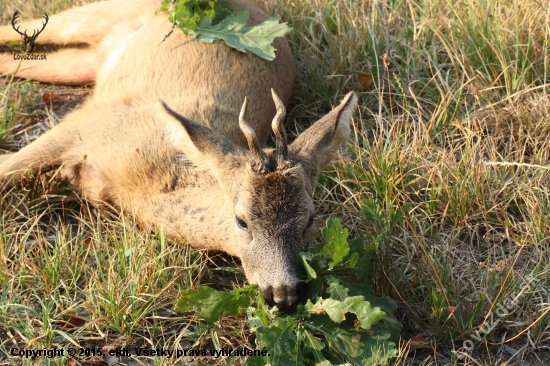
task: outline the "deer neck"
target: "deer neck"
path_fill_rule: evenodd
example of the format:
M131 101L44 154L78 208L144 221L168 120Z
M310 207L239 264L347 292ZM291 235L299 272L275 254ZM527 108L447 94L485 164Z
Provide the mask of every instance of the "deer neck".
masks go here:
M164 193L150 194L137 194L128 198L125 205L127 209L131 211L142 225L165 230L169 237L176 240L184 239L192 247L210 250L221 250L235 256L241 255L235 244L235 222L232 202L219 185L217 181L204 172L194 173L194 179L184 178L179 181L177 187L172 191Z

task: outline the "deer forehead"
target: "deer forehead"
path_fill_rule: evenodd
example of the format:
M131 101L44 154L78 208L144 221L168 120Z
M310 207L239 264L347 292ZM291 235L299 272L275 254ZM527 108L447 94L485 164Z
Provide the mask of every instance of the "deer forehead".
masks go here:
M313 209L313 203L310 192L306 189L304 170L299 166L295 166L291 168L281 171L277 171L262 175L253 173L247 175L242 185L238 208L244 210L249 220L257 220L277 223L293 221L304 221L303 217L308 217Z

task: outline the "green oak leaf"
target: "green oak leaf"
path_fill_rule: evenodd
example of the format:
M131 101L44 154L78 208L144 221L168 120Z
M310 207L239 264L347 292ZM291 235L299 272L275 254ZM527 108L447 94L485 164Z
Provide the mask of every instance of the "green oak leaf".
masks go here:
M221 39L229 46L243 52L250 52L264 59L271 60L275 59L275 48L271 45L276 37L282 37L292 29L284 23L279 24L279 18L272 17L260 24L253 26L245 26L250 14L246 10L234 15L230 15L218 24L212 25L211 18L205 17L198 23L197 28L193 30L193 35L202 41L208 43Z
M331 221L333 220L327 220L327 227L321 231L327 243L323 248L323 253L334 261L329 265L329 270L333 268L342 261L342 259L348 255L350 248L347 242L348 233L348 229L343 229L339 220Z
M233 12L226 0L217 1L219 0L210 0L209 5L205 8L204 13L211 19L213 25L217 24L230 15L234 13Z
M223 40L229 46L243 52L250 52L264 59L271 60L275 59L275 48L271 45L276 37L282 37L292 29L285 23L279 24L279 18L271 18L260 24L252 26L245 25L250 15L247 10L233 15L233 11L226 0L162 0L159 8L155 13L164 12L168 13L168 20L183 33L197 38L207 43L211 43L215 40Z
M373 324L375 324L386 317L386 313L379 308L371 306L369 302L364 300L364 296L356 296L352 297L349 297L341 301L330 298L326 299L319 298L315 304L310 301L309 299L304 308L307 312L314 314L327 314L334 322L339 323L344 322L346 313L354 313L357 317L360 326L367 330L371 328Z
M315 332L322 333L328 344L329 350L336 354L337 353L341 353L351 358L357 357L363 355L363 343L361 340L362 336L360 332L352 331L350 327L344 327L339 324L335 324L331 319L324 315L312 315L310 321L305 326Z
M331 366L331 363L327 361L321 352L326 346L321 340L314 336L314 334L302 326L297 328L296 329L296 333L298 342L304 347L303 352L305 354L313 354L316 364L320 366Z
M339 291L341 292L343 288L348 290L348 296L364 296L365 300L369 302L373 306L379 308L387 314L382 323L384 323L377 326L377 329L385 329L391 335L390 339L394 341L398 341L402 330L402 325L392 313L397 309L397 303L389 297L375 297L370 295L371 287L366 285L351 283L348 277L341 276L339 277L329 277L327 282L329 285L327 291L334 299L338 296L332 296L332 294Z
M214 322L219 320L227 312L234 314L238 313L240 308L247 308L251 302L251 296L259 296L257 286L249 286L242 288L234 289L232 292L218 291L207 286L201 286L196 289L187 289L183 291L177 303L177 307L179 311L184 312L191 310L195 310L199 313L199 317L209 322Z
M258 349L267 350L268 357L249 357L247 360L247 366L266 365L300 365L299 358L301 358L301 352L297 352L298 345L295 330L298 322L290 316L274 318L269 327L265 326L261 326L256 329L256 341L258 345Z
M350 267L354 267L361 270L361 276L366 279L370 280L371 279L374 266L373 263L376 256L376 245L365 245L362 238L357 238L350 243L350 256L343 259L345 266Z
M316 279L317 275L316 271L312 268L308 261L312 261L312 257L310 253L304 252L300 252L299 255L302 260L303 265L306 271L308 277L308 281L312 279Z
M250 329L251 331L255 332L258 327L263 326L268 326L269 324L268 318L267 318L265 309L262 307L255 308L251 307L250 306L247 310Z
M326 290L331 296L331 299L342 301L349 297L348 293L349 289L345 287L340 284L338 279L336 278L330 277L328 282L329 286Z
M229 292L223 292L201 287L195 290L185 290L177 306L181 311L196 310L202 318L212 321L219 319L226 311L237 313L240 307L248 306L247 311L250 328L256 335L257 348L267 352L267 356L248 357L246 364L250 366L278 365L282 366L313 365L318 366L343 365L372 366L386 363L398 354L396 349L402 326L393 313L397 308L396 302L388 297L382 298L371 296L371 286L351 282L350 278L341 274L354 270L354 279L360 269L369 269L376 254L376 246L364 246L362 240L357 239L347 246L347 230L343 229L338 221L329 221L323 234L328 243L319 254L300 253L309 280L310 290L315 290L306 304L298 306L297 312L282 315L276 308L270 309L266 304L257 287L249 286ZM332 258L331 265L340 267L332 271L326 271L326 257ZM328 294L330 298L322 298L322 294Z
M379 325L373 327L374 331L361 329L355 330L353 326L338 325L331 321L328 317L321 315L312 315L311 320L306 327L310 329L320 331L323 335L328 345L328 349L335 355L339 354L341 359L341 363L347 362L346 365L369 366L384 364L384 361L396 356L396 343L389 341L390 334L379 330Z
M368 285L352 283L349 278L350 277L344 276L337 276L339 277L330 276L327 281L330 287L333 283L336 288L338 284L343 287L348 289L348 296L363 296L366 298L370 296L371 290L371 286ZM396 309L392 309L392 311Z

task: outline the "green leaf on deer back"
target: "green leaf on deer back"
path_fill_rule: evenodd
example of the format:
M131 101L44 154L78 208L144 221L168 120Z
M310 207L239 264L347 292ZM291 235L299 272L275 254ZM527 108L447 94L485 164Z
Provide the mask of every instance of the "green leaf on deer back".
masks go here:
M212 20L212 26L217 24L230 15L233 14L233 10L230 7L227 1L223 0L218 2L218 0L210 0L208 6L204 9L204 13Z
M218 24L213 26L210 18L204 17L193 32L194 36L207 43L211 43L215 40L221 39L229 46L243 52L250 52L264 59L271 60L275 59L275 49L272 45L275 38L283 36L292 29L284 23L279 24L279 18L274 17L270 18L262 23L254 26L245 26L249 16L248 11L244 11L234 15L230 15Z
M332 221L328 219L326 228L322 230L322 234L327 243L323 248L323 253L333 260L329 266L329 270L333 268L342 261L342 259L348 255L350 248L347 242L348 234L348 230L343 228L339 220Z
M214 322L219 320L227 312L234 314L238 313L240 308L247 308L251 302L251 296L258 296L258 288L250 285L243 288L236 289L230 292L218 291L210 287L205 286L201 286L196 289L187 289L183 291L177 303L177 307L179 311L184 312L192 310L199 312L199 317L209 322Z
M226 0L178 0L174 2L170 0L162 0L161 5L157 12L168 12L168 20L185 34L194 36L207 43L211 43L215 40L222 40L229 46L243 52L250 52L264 59L271 60L275 58L275 49L272 45L275 38L283 36L292 29L285 23L279 23L279 18L270 18L259 25L246 26L249 14L246 10L235 15Z
M178 27L186 34L188 34L187 30L191 30L195 28L197 24L204 15L200 9L196 4L196 0L180 0L176 5L173 15L169 17L169 21L173 22L174 18Z

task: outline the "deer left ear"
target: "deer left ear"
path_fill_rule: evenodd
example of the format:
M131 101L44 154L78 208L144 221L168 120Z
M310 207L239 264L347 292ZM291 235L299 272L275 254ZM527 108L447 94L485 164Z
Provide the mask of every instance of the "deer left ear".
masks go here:
M334 109L321 119L316 122L300 135L289 147L290 152L297 155L305 160L306 168L312 177L316 177L323 167L336 158L339 149L343 143L349 140L350 136L350 130L351 118L357 106L358 101L356 95L351 91L343 100L339 106Z
M222 186L226 186L230 183L232 175L232 169L236 166L235 162L243 157L245 152L241 148L218 133L207 127L201 125L175 112L162 101L160 101L154 106L157 113L157 118L166 124L166 133L176 149L180 150L185 154L185 158L195 165L197 169L207 171L219 181Z

